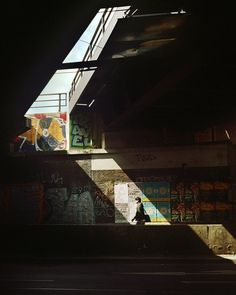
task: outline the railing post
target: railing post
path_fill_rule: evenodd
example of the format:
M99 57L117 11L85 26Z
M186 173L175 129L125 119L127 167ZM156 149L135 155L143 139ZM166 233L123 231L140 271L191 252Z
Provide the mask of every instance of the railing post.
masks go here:
M59 93L59 112L61 112L61 93Z
M105 12L102 16L102 23L101 27L102 25L102 31L104 35L105 32L105 25L104 16Z

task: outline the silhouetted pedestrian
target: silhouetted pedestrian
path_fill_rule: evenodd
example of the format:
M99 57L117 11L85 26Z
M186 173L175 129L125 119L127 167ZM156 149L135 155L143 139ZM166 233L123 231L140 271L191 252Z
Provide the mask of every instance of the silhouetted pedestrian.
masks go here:
M136 203L136 213L134 217L133 217L131 221L136 221L136 224L145 224L145 220L144 207L140 197L136 197L135 199Z

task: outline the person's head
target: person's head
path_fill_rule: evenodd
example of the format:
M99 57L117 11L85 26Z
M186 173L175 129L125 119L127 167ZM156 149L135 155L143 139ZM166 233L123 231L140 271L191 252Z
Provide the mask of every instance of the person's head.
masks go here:
M141 203L141 198L140 197L136 197L135 199L136 203Z

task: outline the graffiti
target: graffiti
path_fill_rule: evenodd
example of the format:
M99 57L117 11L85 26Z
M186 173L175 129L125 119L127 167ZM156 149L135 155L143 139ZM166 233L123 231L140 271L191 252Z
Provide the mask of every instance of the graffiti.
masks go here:
M92 197L89 191L86 191L87 186L77 187L73 186L70 191L66 188L48 188L46 192L45 201L45 223L52 224L88 224L92 224L95 222L94 211L94 206Z
M98 199L103 201L104 202L108 202L106 203L112 204L112 202L110 198L99 189L97 188L96 187L94 193L95 197L95 200L99 200ZM114 192L114 187L113 190Z
M112 203L106 195L101 191L100 190L95 188L95 199L94 204L96 220L98 222L108 222L112 220L113 221L114 216L115 212L113 203Z
M53 184L63 184L63 178L64 177L60 176L59 172L54 172L56 173L52 173L50 177L50 183Z
M99 207L106 208L110 206L107 204L108 203L98 197L96 197L95 201L94 205L95 203L95 207Z
M64 219L64 205L68 197L67 194L67 188L48 188L45 195L45 206L44 219L45 223L52 224L58 224L63 223Z
M105 181L101 183L96 184L99 186L99 189L95 189L95 196L99 196L100 198L104 198L109 199L110 202L113 202L114 200L114 183L111 181Z
M113 205L111 208L111 204L110 204L103 200L98 197L96 197L94 207L95 205L95 214L98 216L110 217L114 217L114 209Z
M106 217L113 218L114 216L114 208L112 207L104 208L100 208L96 207L95 209L95 213L97 217Z
M137 160L139 161L143 161L141 162L146 161L152 161L156 159L157 157L155 155L151 154L136 154Z
M136 176L135 182L161 182L165 181L170 182L176 177L174 176L138 176L137 178Z
M79 223L82 224L93 224L95 219L94 216L94 207L92 197L90 193L91 192L86 191L79 195L78 200L78 211Z
M114 185L112 181L108 181L104 182L104 191L105 195L108 195L106 196L113 194L114 192Z
M65 150L67 147L66 129L67 121L66 113L57 113L53 114L38 114L32 115L28 118L31 120L31 129L30 129L23 133L18 136L15 141L15 149L19 151L48 151Z
M71 120L71 147L84 148L92 147L91 129L91 125L88 118L83 114L80 114L78 119L76 120Z
M80 194L87 191L90 191L90 186L89 184L85 184L85 185L78 186L74 185L70 187L70 194Z

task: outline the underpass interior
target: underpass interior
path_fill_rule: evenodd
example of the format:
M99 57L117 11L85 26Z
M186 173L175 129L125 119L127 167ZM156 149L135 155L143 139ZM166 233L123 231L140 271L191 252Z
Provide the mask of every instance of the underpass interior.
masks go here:
M235 211L230 219L219 223L212 219L201 223L202 227L182 224L136 227L128 225L115 224L114 201L114 183L119 182L135 182L139 178L156 176L155 180L166 179L171 176L182 181L224 181L232 183L229 202L234 203L235 155L234 149L235 131L234 118L235 106L232 100L234 89L235 60L233 56L234 48L230 42L232 18L224 18L224 12L217 7L201 6L169 1L148 7L140 1L136 3L138 11L126 19L120 20L97 63L98 68L78 102L89 104L92 98L96 100L88 113L99 115L103 123L100 132L104 134L106 140L103 144L100 133L98 148L105 144L106 152L118 154L123 150L133 149L130 158L134 157L137 161L127 168L125 162L130 163L125 156L111 156L120 168L118 173L112 169L93 169L93 160L106 159L106 155L80 153L68 156L64 150L60 155L54 153L36 155L24 153L8 156L8 143L25 128L23 115L33 100L40 92L50 76L60 64L73 43L98 10L98 5L91 1L94 6L88 7L83 1L77 6L79 12L72 13L76 7L66 7L67 14L62 6L58 6L59 15L55 15L54 9L50 3L46 16L42 5L35 18L26 13L25 8L31 11L31 5L21 8L17 6L14 12L17 16L14 29L6 30L5 65L8 74L3 92L5 97L3 117L5 122L9 122L8 127L0 130L5 141L2 146L2 159L9 171L1 170L2 188L10 187L15 194L20 183L31 189L30 183L40 183L44 186L42 195L59 198L54 208L57 213L68 204L67 193L61 195L65 190L72 191L78 200L81 194L80 187L93 187L87 197L87 206L99 199L96 218L101 218L100 222L94 222L93 218L88 221L72 220L69 227L60 215L50 222L39 223L35 226L26 226L21 218L14 222L5 222L12 215L2 216L1 230L5 240L3 253L12 254L18 248L20 254L55 255L94 255L136 253L161 255L178 254L201 254L214 255L218 253L234 253L236 247L234 229ZM159 168L156 158L159 154L159 147L165 148L187 146L191 150L191 146L198 145L212 147L212 154L216 155L214 164L209 167L203 166L201 156L192 157L197 167L189 166L184 159L175 167L164 164ZM214 147L221 143L228 151L224 153L216 152ZM20 45L17 55L13 55L14 45L17 40ZM75 106L74 113L87 112ZM107 208L113 208L113 213L109 219ZM198 135L208 129L207 137ZM20 73L16 70L12 73L11 68L23 69ZM180 3L186 13L180 13ZM18 196L25 193L24 189L20 190ZM177 10L177 14L164 13ZM25 21L21 20L21 16L28 16ZM114 140L107 140L110 133ZM149 147L158 149L150 152ZM27 27L30 22L36 26ZM42 14L46 22L41 22ZM179 153L174 156L178 161ZM17 36L16 40L12 41L13 36Z

